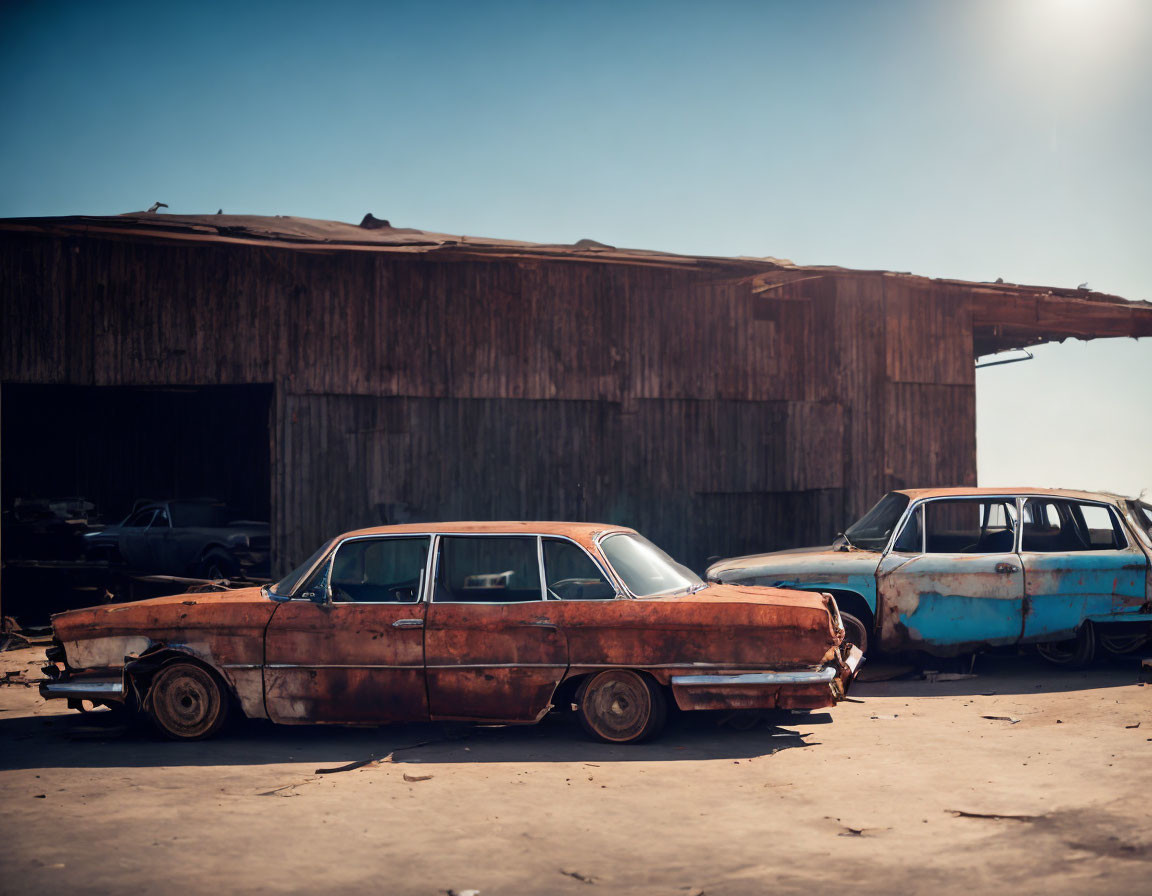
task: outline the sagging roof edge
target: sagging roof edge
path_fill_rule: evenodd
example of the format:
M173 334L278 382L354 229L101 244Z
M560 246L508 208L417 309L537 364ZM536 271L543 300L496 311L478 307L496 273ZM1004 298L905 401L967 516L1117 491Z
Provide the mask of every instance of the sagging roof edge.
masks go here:
M774 287L804 278L840 275L876 275L916 284L956 287L974 295L975 355L1070 338L1131 337L1152 336L1152 304L1085 289L933 278L911 273L814 265L798 265L786 259L689 255L607 246L588 239L569 245L462 236L395 227L368 214L361 225L288 216L184 215L139 212L115 216L68 216L0 219L0 231L40 233L154 241L184 241L269 247L308 252L367 252L429 255L441 259L558 260L668 268L751 278L755 293L769 293Z

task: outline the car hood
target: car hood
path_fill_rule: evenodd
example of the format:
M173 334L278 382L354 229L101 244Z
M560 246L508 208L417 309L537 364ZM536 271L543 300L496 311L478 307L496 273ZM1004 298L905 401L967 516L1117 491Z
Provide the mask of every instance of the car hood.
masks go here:
M259 586L220 592L184 593L125 603L103 605L71 610L52 616L51 622L56 638L67 640L91 633L165 626L178 622L185 626L231 625L242 620L249 622L267 621L276 607L275 603L263 595Z
M745 582L779 583L785 586L808 581L811 576L834 576L841 578L846 576L873 575L881 557L879 553L854 549L843 551L824 546L803 548L738 557L719 561L707 569L706 576L710 581L722 583Z

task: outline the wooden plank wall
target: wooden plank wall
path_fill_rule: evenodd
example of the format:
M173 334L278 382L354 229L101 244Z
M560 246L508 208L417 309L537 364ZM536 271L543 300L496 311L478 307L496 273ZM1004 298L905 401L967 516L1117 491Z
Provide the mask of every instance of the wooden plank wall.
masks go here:
M761 526L783 519L773 508L797 506L802 496L815 491L838 494L841 483L838 456L830 463L796 459L805 453L788 451L786 446L815 444L830 433L838 445L842 436L839 407L829 404L815 411L806 403L640 399L627 409L621 402L525 399L438 399L362 396L284 395L281 463L294 474L281 479L273 504L293 509L279 527L285 555L298 560L308 556L326 533L387 522L468 519L589 519L635 526L677 556L700 568L710 554L730 554L739 547L760 548L778 537ZM746 517L762 528L752 532L732 532L723 495L733 495L756 510ZM830 525L812 511L798 514L801 530L782 534L791 544Z
M971 315L963 289L916 287L880 274L834 272L754 291L748 277L567 261L435 261L417 256L5 234L0 239L0 281L5 321L0 369L4 381L117 385L275 383L271 502L278 567L283 568L335 531L405 514L428 518L561 517L631 523L698 568L707 557L828 540L891 486L975 480Z

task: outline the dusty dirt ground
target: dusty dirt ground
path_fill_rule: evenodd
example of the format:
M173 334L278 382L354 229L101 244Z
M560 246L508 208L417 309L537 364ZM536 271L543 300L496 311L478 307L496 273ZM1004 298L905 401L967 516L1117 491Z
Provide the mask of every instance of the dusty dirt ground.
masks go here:
M821 716L784 718L745 732L718 727L714 718L686 717L655 743L631 748L594 744L562 719L525 729L419 725L375 729L283 728L246 722L210 743L180 744L162 741L146 729L125 732L43 700L21 682L39 677L41 650L0 653L0 672L16 672L0 690L0 803L3 807L0 888L3 892L246 893L304 892L430 894L473 888L484 894L706 894L710 896L837 891L950 894L977 891L1023 893L1152 892L1152 685L1140 686L1136 662L1065 673L1026 657L980 658L975 679L949 682L903 681L856 685L851 701Z

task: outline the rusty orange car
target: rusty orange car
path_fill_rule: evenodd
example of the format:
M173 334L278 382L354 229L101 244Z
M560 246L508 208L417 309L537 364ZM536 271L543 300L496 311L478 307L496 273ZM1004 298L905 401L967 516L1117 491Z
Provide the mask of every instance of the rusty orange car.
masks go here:
M82 709L84 701L145 713L166 736L183 741L208 737L221 729L231 711L277 723L370 725L435 720L533 724L554 708L574 710L589 735L611 743L641 742L661 730L670 700L681 710L818 709L842 700L863 655L847 643L835 601L825 594L707 583L630 528L586 523L473 522L399 525L350 532L330 540L288 576L273 585L209 594L187 594L65 612L52 617L54 636L41 694Z

